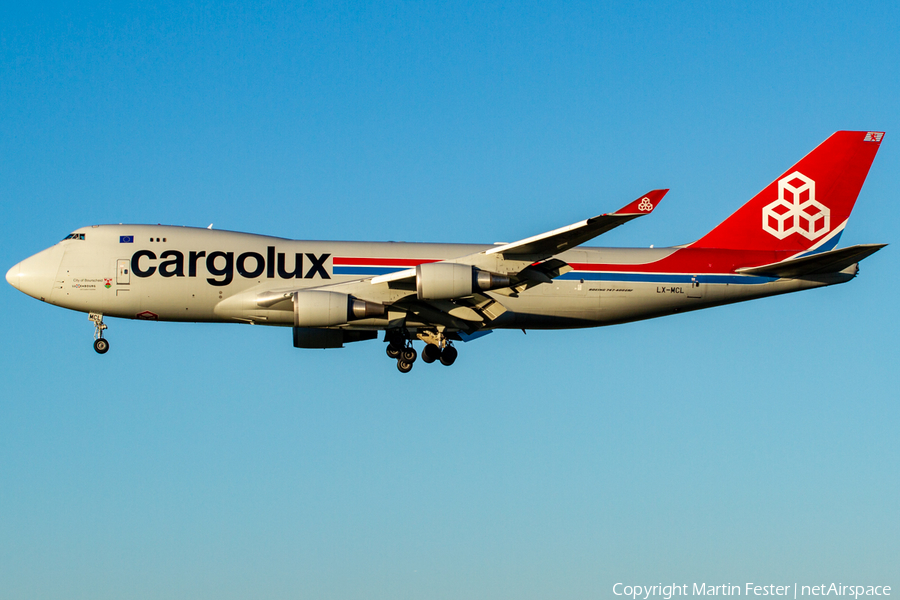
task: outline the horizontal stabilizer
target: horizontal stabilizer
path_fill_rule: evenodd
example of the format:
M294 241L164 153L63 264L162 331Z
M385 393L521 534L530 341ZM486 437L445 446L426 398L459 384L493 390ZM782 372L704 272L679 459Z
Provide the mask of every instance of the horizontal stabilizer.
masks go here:
M883 248L887 244L864 244L820 253L804 257L792 259L772 264L755 267L737 269L738 273L745 274L770 276L782 278L790 278L837 273L858 262Z

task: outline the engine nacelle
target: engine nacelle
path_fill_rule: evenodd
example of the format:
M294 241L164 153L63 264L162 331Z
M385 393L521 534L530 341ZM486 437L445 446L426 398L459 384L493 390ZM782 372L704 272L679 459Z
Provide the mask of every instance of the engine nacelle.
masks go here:
M416 267L416 275L417 297L421 300L429 300L450 299L471 296L475 290L486 291L510 286L509 277L479 270L470 265L442 262L421 264Z
M425 300L448 299L469 296L473 294L473 280L474 268L470 265L441 262L435 263L424 263L416 266L416 282L418 299Z
M310 291L298 291L293 294L294 312L294 325L298 327L328 327L346 324L350 321L368 318L383 317L386 313L385 305L365 301L343 293L327 291L308 290Z

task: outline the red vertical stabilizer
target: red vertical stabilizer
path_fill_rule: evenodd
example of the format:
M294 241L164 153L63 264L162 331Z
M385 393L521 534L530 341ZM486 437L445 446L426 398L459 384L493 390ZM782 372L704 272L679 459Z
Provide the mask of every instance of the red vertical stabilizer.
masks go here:
M802 252L815 249L827 250L834 246L851 212L883 137L884 132L840 131L832 135L705 236L689 246L697 248L710 248Z

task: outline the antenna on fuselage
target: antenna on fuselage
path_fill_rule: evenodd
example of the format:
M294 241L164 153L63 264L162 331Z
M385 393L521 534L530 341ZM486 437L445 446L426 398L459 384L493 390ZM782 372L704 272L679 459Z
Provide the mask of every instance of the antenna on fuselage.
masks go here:
M211 224L207 227L207 229L212 230L213 226L213 223L209 223Z

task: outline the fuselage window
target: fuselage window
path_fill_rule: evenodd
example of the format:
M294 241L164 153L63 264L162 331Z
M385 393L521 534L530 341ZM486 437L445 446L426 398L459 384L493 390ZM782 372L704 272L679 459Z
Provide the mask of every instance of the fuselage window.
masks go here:
M72 233L65 237L64 240L71 240L69 239L78 240L84 240L85 238L85 234Z

